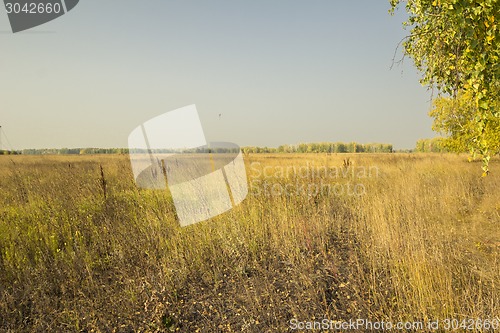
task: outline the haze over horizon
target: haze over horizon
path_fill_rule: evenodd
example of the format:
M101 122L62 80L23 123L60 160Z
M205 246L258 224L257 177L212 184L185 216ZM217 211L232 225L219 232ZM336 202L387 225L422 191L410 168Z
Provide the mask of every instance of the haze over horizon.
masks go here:
M390 70L397 43L408 33L400 26L406 17L403 8L390 17L388 1L362 1L339 3L324 0L308 3L301 1L204 2L200 1L179 2L154 0L144 3L128 0L119 2L87 0L62 17L29 31L11 34L6 12L0 12L0 42L3 46L0 58L0 123L10 142L1 141L6 149L81 147L125 148L130 131L145 121L163 113L196 103L207 141L230 141L242 146L276 146L306 142L325 142L392 143L396 149L413 148L418 139L436 136L431 129L432 120L428 116L430 93L418 83L419 76L410 59ZM395 59L400 59L403 53L399 49Z

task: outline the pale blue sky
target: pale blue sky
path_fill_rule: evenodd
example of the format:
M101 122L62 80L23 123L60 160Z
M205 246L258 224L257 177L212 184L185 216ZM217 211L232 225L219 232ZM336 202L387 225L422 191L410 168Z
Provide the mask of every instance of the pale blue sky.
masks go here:
M418 83L419 76L409 58L402 66L389 70L396 45L405 34L400 24L406 17L402 9L393 18L388 14L389 4L384 0L344 1L325 0L179 1L83 0L72 11L58 19L23 33L11 34L6 14L0 11L0 121L14 149L76 147L126 147L129 132L143 122L162 113L187 105L196 103L208 141L229 141L242 145L276 146L287 143L326 141L391 142L397 148L413 148L417 139L433 136L428 115L430 93Z

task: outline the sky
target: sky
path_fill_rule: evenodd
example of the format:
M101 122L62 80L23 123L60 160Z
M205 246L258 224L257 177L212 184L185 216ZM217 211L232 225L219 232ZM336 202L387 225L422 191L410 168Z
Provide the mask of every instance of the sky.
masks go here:
M406 17L403 7L393 16L388 14L389 2L381 0L354 0L350 1L324 0L180 1L84 0L62 17L24 32L12 34L6 13L0 10L0 125L8 138L10 147L3 141L4 149L82 147L127 147L127 138L132 130L152 117L195 103L208 141L227 141L243 146L270 146L308 142L345 141L391 143L398 149L414 148L417 139L435 136L431 129L432 120L428 115L431 93L419 83L419 77L410 58L390 69L397 44L408 32L401 26ZM396 59L402 58L402 51L397 51Z

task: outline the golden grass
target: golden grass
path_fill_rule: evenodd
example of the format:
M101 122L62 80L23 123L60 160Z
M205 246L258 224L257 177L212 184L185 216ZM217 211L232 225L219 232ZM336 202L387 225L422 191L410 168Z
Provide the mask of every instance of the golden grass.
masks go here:
M289 330L290 320L357 319L404 321L472 318L497 319L500 312L500 262L500 164L497 158L491 162L491 176L480 178L479 164L467 162L464 156L429 154L306 154L262 155L258 154L245 157L251 189L247 199L235 209L210 220L183 228L179 228L169 192L136 189L127 156L0 156L0 330L63 332L75 331L118 332L136 331L227 332L281 332ZM365 195L350 195L345 189L357 185ZM310 184L316 184L321 191L306 191Z

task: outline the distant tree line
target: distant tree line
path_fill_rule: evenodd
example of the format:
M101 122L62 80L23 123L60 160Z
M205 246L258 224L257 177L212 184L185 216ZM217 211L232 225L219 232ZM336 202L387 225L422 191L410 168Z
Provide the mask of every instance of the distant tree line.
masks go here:
M97 154L127 154L129 150L125 148L63 148L59 149L53 148L48 149L25 149L20 151L21 154L26 155L74 155Z
M131 153L146 154L151 153L155 154L162 153L210 153L208 152L217 153L237 153L239 148L229 148L217 147L213 148L201 147L200 148L188 149L153 149L150 151L146 149L136 149L130 150L127 148L64 148L58 149L54 148L46 149L24 149L15 153L26 155L78 155L101 154L127 154Z
M375 143L361 144L353 142L349 143L339 142L325 142L321 143L303 143L292 145L281 145L277 148L273 147L256 147L252 146L242 147L242 151L246 154L251 153L391 153L395 152L392 144ZM100 154L129 154L129 148L64 148L58 149L53 148L49 149L27 149L14 151L4 150L0 150L0 155L77 155ZM397 152L405 152L409 153L414 152L428 153L429 152L440 153L454 151L449 149L446 138L440 137L418 140L414 150L400 150ZM236 153L237 151L233 148L208 148L204 147L186 150L182 150L183 153ZM179 150L165 149L153 149L151 153L179 153ZM135 153L148 153L148 150L134 150Z
M432 152L434 153L438 153L449 152L449 150L446 146L446 138L438 137L434 138L428 139L421 139L417 141L416 145L415 152L426 153Z
M339 142L323 142L321 143L302 143L295 145L282 145L276 148L262 147L244 147L243 150L246 153L393 153L393 145L389 144L375 143L361 144L353 142L349 143Z
M272 147L242 147L243 153L389 153L394 152L392 144L385 144L375 143L361 144L353 142L349 143L337 142L332 143L328 142L322 143L302 143L294 145L282 145L276 148ZM6 152L10 154L37 155L76 155L99 154L129 154L129 148L63 148L59 149L53 148L48 149L26 149L14 152ZM209 152L220 153L233 153L237 152L237 148L230 148L214 147L212 148L203 147L199 148L191 149L181 151L169 149L155 149L150 152L155 153L205 153ZM148 150L133 150L132 153L148 153Z
M0 155L17 155L21 153L17 151L5 150L0 150Z

